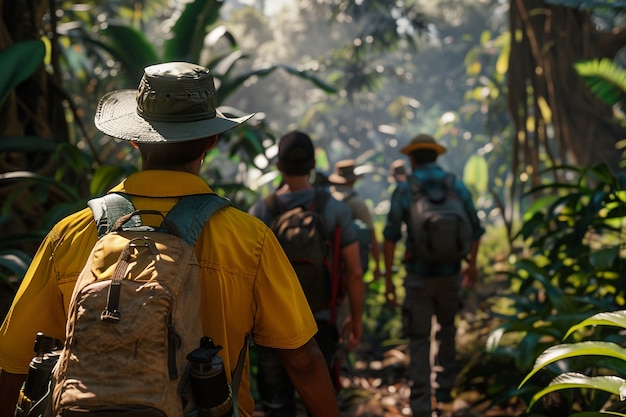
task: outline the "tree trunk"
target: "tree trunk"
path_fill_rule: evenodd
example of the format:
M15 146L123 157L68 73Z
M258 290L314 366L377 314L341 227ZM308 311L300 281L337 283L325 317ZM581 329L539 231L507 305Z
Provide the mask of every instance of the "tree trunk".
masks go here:
M512 0L510 14L511 48L509 67L509 107L517 132L515 152L513 156L513 168L516 175L527 171L534 184L538 183L540 170L547 167L566 163L587 166L605 162L613 171L619 170L620 154L616 149L616 143L626 137L626 131L613 116L612 109L597 98L587 89L573 67L575 61L606 57L613 58L620 48L624 46L626 38L623 30L616 30L610 33L601 33L596 30L587 12L573 8L552 5L540 0Z
M54 176L61 162L53 159L50 151L26 151L20 148L19 138L31 136L63 142L67 142L69 138L63 92L56 86L60 86L58 70L51 76L43 65L34 74L14 89L0 108L0 140L18 138L16 145L10 148L5 146L0 154L0 174L18 171L26 171L49 177ZM24 234L36 230L46 212L59 201L59 196L50 190L43 199L41 191L36 191L35 185L27 182L5 180L0 185L0 200L5 206L4 211L11 205L11 218L0 225L0 236L7 240L7 236ZM54 26L42 27L44 16L54 4L54 0L32 0L26 1L0 0L0 51L22 41L41 39L45 34L54 32ZM38 245L34 242L28 244L20 244L20 249L32 254ZM54 46L51 60L55 62Z
M0 110L0 137L13 137L32 136L67 141L68 135L68 129L65 117L65 108L62 95L56 86L60 85L59 74L49 75L42 63L38 71L17 87L11 94ZM41 39L44 34L44 29L42 25L44 15L48 12L49 3L45 0L16 1L11 0L0 0L2 15L0 22L0 51L21 41ZM1 161L0 172L5 172L16 169L13 163L9 164L8 170ZM29 161L25 159L23 168L29 168ZM49 31L51 27L44 28ZM50 1L53 6L55 1ZM3 155L3 160L8 156Z

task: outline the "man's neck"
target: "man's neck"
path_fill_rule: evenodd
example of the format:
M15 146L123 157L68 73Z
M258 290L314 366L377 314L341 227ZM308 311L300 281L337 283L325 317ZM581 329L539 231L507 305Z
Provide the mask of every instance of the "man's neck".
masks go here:
M304 190L314 188L310 181L309 175L299 176L289 176L283 175L283 185L276 191L280 194Z
M187 164L179 165L162 165L146 163L144 162L142 166L142 170L161 170L178 171L190 173L197 175L199 175L200 170L201 166L201 161L199 160Z

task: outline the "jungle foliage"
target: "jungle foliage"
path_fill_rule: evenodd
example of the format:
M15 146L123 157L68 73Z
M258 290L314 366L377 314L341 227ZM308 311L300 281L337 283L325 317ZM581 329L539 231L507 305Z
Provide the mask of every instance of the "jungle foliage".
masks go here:
M503 240L483 246L481 265L486 281L498 280L503 287L479 318L494 328L462 372L457 390L478 388L489 405L537 406L541 396L562 390L563 385L545 386L562 371L561 362L569 349L549 350L569 337L583 343L595 337L622 345L622 337L604 329L593 335L583 328L602 323L600 314L624 308L625 275L623 261L626 180L616 170L622 157L613 152L625 129L618 110L623 100L623 74L617 53L625 43L618 1L452 1L422 2L300 1L294 11L271 20L250 8L233 11L229 23L220 19L229 2L194 0L173 11L163 1L53 2L56 10L48 10L49 1L12 2L0 33L0 111L0 199L0 283L13 289L23 275L38 244L54 223L138 168L136 156L90 127L96 97L114 88L135 88L144 66L164 60L191 60L213 68L224 113L238 115L239 109L262 110L251 123L224 135L220 148L208 155L203 175L244 209L278 180L272 166L278 133L295 127L309 130L316 140L319 168L328 171L336 159L351 157L370 168L363 192L376 214L379 233L391 186L386 181L388 162L398 157L397 148L416 133L427 130L449 147L444 164L469 184L485 222L492 228L507 228ZM398 313L386 307L379 282L370 284L365 324L369 333L389 335L384 344L400 343ZM615 391L591 393L568 381L567 410L600 410ZM606 349L600 362L581 362L593 375L623 368Z
M626 271L623 251L626 240L626 177L622 174L612 174L605 164L590 168L558 167L559 175L571 181L549 183L531 190L529 195L550 189L551 195L538 198L526 215L524 224L520 231L520 238L527 242L527 252L521 254L512 262L510 271L504 272L511 286L494 297L489 319L495 323L484 345L484 350L476 353L465 370L461 386L468 389L476 384L485 395L483 400L494 406L535 406L532 412L550 414L561 406L571 411L598 411L608 401L608 394L589 393L584 386L567 386L579 390L566 395L567 401L555 401L552 396L538 406L537 398L560 388L554 385L544 388L563 368L556 365L548 366L547 357L554 357L557 345L577 329L598 322L593 316L603 313L623 309L626 302ZM606 351L592 349L590 353L606 357L583 362L597 369L605 367L608 362L614 363ZM624 336L613 332L601 332L614 343L624 343ZM575 336L579 342L592 339L592 332L577 332ZM532 368L546 368L547 374ZM572 347L571 352L583 352ZM510 381L516 381L520 386L513 385ZM623 371L623 365L616 369Z

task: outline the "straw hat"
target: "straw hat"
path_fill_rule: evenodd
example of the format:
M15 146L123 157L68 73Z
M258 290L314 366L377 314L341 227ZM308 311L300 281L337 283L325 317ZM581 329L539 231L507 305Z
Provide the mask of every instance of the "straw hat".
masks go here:
M401 149L402 153L407 155L416 150L425 149L431 149L436 151L438 155L442 154L446 152L446 148L440 144L436 143L435 139L431 136L426 134L419 134L412 139L410 143Z
M138 90L116 90L103 96L98 105L95 117L95 124L98 129L109 136L124 140L145 143L172 142L183 142L220 134L248 120L255 114L234 118L225 117L217 108L217 97L213 77L209 70L199 65L183 62L171 62L150 66L145 68Z
M333 184L343 185L353 181L361 177L361 175L355 172L356 165L355 160L350 159L346 160L342 160L335 163L334 168L334 172L329 175L328 178L329 182Z

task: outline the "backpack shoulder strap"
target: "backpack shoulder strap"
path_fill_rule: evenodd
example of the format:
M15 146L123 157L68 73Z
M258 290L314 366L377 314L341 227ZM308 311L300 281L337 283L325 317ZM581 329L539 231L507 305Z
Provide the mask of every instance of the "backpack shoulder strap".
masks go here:
M410 186L411 190L412 193L415 194L424 191L424 183L413 175L409 175L411 176L407 176L407 181Z
M326 190L319 187L314 187L314 198L310 207L311 210L316 212L321 215L323 213L323 209L331 194ZM263 198L264 203L271 214L274 218L286 210L281 209L279 201L275 191Z
M314 198L312 202L313 206L311 210L318 214L319 218L321 219L322 229L321 231L323 236L326 241L329 241L330 237L326 229L327 225L326 224L327 221L324 215L324 209L326 204L331 197L330 192L326 189L319 187L314 187Z
M343 202L346 202L357 196L357 195L356 191L352 190L351 190L349 194L343 199Z
M252 337L249 335L244 336L244 343L239 353L236 366L232 374L231 382L232 390L232 398L234 405L233 409L234 417L240 417L238 402L238 394L244 367L246 355L248 351L248 347L250 343L249 339Z
M263 198L263 201L273 218L280 214L279 207L279 203L277 197L276 192L274 191Z
M455 184L456 178L455 174L447 172L445 177L443 181L445 185L448 189L453 191L455 190L454 186Z
M213 194L199 194L197 195L190 195L181 197L179 201L167 214L166 220L173 222L177 228L181 238L187 242L190 246L194 246L197 238L203 229L206 223L212 215L222 208L233 205L229 199Z
M439 201L445 198L445 195L448 191L455 192L455 186L456 176L452 173L446 172L444 177L440 179L432 179L427 181L423 181L413 176L407 177L411 190L414 195L420 194L426 195L433 200ZM440 185L444 190L440 190L438 186L433 189L434 184Z
M92 211L96 224L99 237L109 232L117 220L123 216L135 212L136 210L128 194L116 192L107 194L103 196L89 200L87 204ZM140 216L136 215L131 217L129 221L131 227L137 227L142 225Z
M318 187L314 187L314 198L313 202L314 202L313 210L319 214L323 217L323 212L326 204L330 197L330 193L328 190Z

